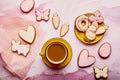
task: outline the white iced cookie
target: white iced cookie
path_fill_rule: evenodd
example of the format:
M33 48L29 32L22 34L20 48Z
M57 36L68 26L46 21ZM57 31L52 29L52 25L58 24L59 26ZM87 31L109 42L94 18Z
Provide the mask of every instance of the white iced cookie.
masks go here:
M20 30L19 32L19 36L25 41L29 43L33 43L34 39L35 39L36 31L34 27L33 26L29 26L28 25L27 30Z
M84 40L89 41L91 41L95 39L96 38L96 34L93 32L89 30L87 30L85 34L86 35L86 39Z
M95 78L98 80L101 78L104 78L102 79L106 80L107 77L108 79L108 75L109 69L106 65L105 67L101 69L101 68L94 66L96 67L93 67L94 72L95 74Z
M91 25L92 26L89 26L88 30L93 31L91 32L96 32L97 28L95 26Z
M88 29L89 24L88 17L84 15L82 15L78 17L76 21L76 26L79 31L84 32Z
M27 56L28 53L30 49L30 46L28 45L22 45L21 46L20 41L16 42L13 40L12 41L12 51L17 51L19 55L21 54L25 56Z

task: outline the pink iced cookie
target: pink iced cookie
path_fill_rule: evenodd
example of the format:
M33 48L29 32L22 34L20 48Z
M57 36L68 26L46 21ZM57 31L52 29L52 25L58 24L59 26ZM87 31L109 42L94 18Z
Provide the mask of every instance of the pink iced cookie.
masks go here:
M23 0L20 5L20 8L22 12L27 13L31 11L34 7L35 3L34 0Z
M83 49L80 53L78 57L78 66L80 67L84 67L82 68L90 66L95 63L96 60L94 56L89 55L89 51L87 49Z
M21 78L24 78L29 70L32 64L35 59L36 55L38 54L40 50L39 51L40 44L42 40L45 35L45 34L42 29L38 26L38 24L32 21L27 20L19 17L1 17L0 22L2 26L0 26L0 37L1 37L0 41L0 45L3 45L1 46L0 47L0 52L1 58L3 61L3 66L9 71L13 74L16 75ZM19 31L23 29L26 29L27 27L27 25L31 25L35 26L36 30L36 37L33 44L30 44L30 50L27 56L25 57L21 55L18 55L17 52L13 52L11 49L12 44L11 43L11 42L13 39L17 41L19 41L23 44L25 45L29 44L27 43L20 38L18 34Z
M60 31L60 37L62 37L66 35L69 30L69 23L66 23L62 25Z
M101 11L97 10L92 14L95 14L89 17L89 21L93 23L91 24L97 27L95 28L98 28L99 23L103 23L104 21L103 17L102 17L100 12Z
M96 31L96 35L100 35L105 33L106 31L105 27L99 27Z
M38 21L45 20L43 21L48 21L49 19L50 13L50 9L47 9L43 11L43 10L36 9L35 12L37 22Z
M112 50L110 43L106 42L102 44L99 48L98 53L101 58L108 58L109 57L111 53L111 48Z

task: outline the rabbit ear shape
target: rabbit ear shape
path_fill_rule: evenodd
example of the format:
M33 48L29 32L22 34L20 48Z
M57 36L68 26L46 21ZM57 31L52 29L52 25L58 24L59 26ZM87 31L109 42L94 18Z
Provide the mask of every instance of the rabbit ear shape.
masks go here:
M15 44L15 40L12 40L12 44Z
M20 41L18 41L17 44L20 44Z

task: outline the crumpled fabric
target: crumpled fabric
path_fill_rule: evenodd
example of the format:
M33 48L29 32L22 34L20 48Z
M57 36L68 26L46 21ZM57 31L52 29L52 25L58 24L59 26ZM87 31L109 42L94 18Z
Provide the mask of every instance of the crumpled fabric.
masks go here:
M4 67L14 75L16 75L21 78L24 78L29 70L32 64L36 57L37 54L38 56L40 49L39 51L40 44L43 38L44 35L45 37L45 33L44 32L37 23L34 22L17 16L8 17L4 16L1 17L0 15L1 20L0 18L0 58L2 59L3 63L2 63ZM30 51L26 57L25 57L22 55L18 55L17 52L13 52L11 49L12 45L11 41L14 39L16 42L19 41L22 43L20 44L29 44L27 43L20 38L18 34L19 30L24 29L26 29L28 25L33 25L36 29L36 37L33 43L31 44L30 45Z

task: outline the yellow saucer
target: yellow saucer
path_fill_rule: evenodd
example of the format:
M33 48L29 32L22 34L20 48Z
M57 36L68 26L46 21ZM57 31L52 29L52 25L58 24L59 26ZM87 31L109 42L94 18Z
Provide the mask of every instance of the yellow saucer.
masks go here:
M101 40L104 34L103 34L96 36L95 40L91 41L86 41L85 38L85 33L78 31L78 29L76 27L76 21L79 16L78 16L75 21L74 26L74 31L77 38L81 41L86 44L94 44ZM89 17L94 14L90 13L86 13L88 14L84 14L85 16ZM100 24L99 23L98 27L104 26L105 25L104 22Z
M40 55L42 58L44 62L47 66L51 68L58 69L65 67L70 61L72 57L72 49L69 43L65 40L61 38L53 38L51 39L44 43L44 44L40 53ZM45 55L45 51L48 45L54 42L59 42L65 45L66 47L68 52L68 56L67 56L65 61L63 63L59 64L51 64L48 60Z

